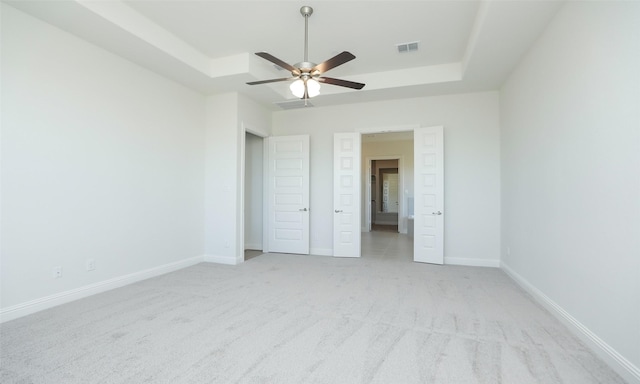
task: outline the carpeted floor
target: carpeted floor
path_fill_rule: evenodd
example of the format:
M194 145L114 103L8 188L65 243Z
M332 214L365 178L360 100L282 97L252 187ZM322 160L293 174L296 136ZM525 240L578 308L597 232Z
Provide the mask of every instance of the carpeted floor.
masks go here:
M363 238L363 258L355 259L275 254L264 254L237 266L201 264L2 324L0 382L5 383L461 383L624 383L620 378L498 269L430 265L411 262L411 245L404 235L381 233Z

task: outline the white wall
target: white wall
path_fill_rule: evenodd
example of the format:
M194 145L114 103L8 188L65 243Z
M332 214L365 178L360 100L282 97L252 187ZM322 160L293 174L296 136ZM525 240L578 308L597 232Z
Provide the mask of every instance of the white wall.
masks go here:
M501 92L502 144L502 256L505 267L526 286L560 307L560 312L584 326L592 344L600 340L614 349L609 358L618 369L625 362L636 366L627 369L627 373L635 369L635 380L640 381L640 230L640 4L636 2L569 2L560 12L508 81Z
M470 94L420 98L345 105L340 106L279 111L274 113L272 127L274 135L310 134L311 238L311 249L332 250L332 227L333 213L332 194L333 132L352 132L359 129L419 124L423 126L444 125L445 136L445 261L497 266L499 258L500 218L500 164L498 92L487 92Z
M238 117L244 129L263 138L271 134L271 111L265 108L265 107L251 99L239 93L238 98Z
M203 251L203 215L204 97L6 5L2 5L2 294L2 310L28 305L54 295L163 266L201 258ZM63 268L63 278L52 279L52 269L55 265ZM96 270L87 273L84 262L90 258L95 260Z
M239 197L240 191L240 164L239 159L240 153L241 131L238 119L238 96L235 92L207 97L205 185L205 260L228 264L235 264L240 262L240 247L236 240L239 234L238 227L242 221L237 214L237 207L240 201Z

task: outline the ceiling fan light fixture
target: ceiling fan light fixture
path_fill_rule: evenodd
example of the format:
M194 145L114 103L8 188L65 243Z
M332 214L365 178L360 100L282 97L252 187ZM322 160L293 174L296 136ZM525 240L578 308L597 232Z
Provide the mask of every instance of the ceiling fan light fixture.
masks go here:
M314 97L320 94L320 83L316 80L312 78L306 81L307 91L308 96L310 97Z
M296 80L290 84L290 89L293 95L299 98L303 98L305 91L305 85L303 80L302 79L298 79Z

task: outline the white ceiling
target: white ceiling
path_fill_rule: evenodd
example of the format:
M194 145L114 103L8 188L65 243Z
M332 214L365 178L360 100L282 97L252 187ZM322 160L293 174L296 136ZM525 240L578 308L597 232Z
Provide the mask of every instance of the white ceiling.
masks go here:
M478 1L317 1L226 1L144 0L111 1L67 0L51 1L5 0L9 4L165 76L206 94L235 91L243 93L275 110L280 108L273 103L295 99L288 90L288 82L249 86L245 82L290 76L287 72L256 56L255 52L265 51L291 64L303 61L304 20L299 11L302 5L311 5L315 11L309 19L309 61L319 63L345 50L354 54L356 59L328 72L327 76L366 83L365 89L358 91L324 84L320 95L312 100L315 106L497 89L543 30L562 4L560 0ZM419 51L399 55L395 44L420 41Z

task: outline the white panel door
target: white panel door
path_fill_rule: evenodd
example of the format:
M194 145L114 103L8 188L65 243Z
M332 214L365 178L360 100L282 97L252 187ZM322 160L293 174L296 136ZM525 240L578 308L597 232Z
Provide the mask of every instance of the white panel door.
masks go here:
M361 218L360 210L361 160L360 155L361 149L359 133L335 133L334 138L334 188L333 255L337 257L360 257L361 236L360 232Z
M309 254L309 136L304 134L299 136L268 137L268 144L268 228L268 252L304 254Z
M444 206L443 127L434 127L418 128L414 130L414 209L414 261L438 264L443 264L444 260Z

